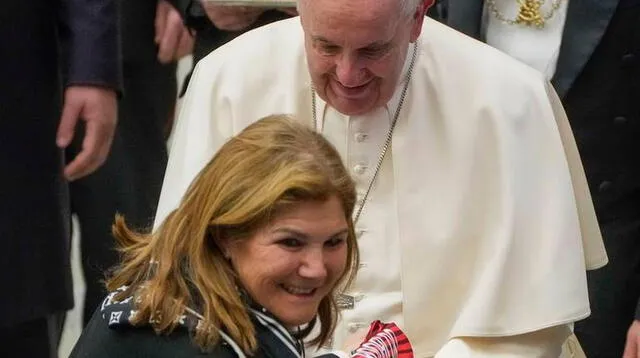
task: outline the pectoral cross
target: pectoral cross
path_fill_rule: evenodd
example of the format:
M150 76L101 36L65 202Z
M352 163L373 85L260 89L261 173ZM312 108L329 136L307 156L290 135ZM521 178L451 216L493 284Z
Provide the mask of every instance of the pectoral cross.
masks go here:
M535 26L541 28L545 26L545 21L540 11L543 1L537 0L517 0L520 5L519 11L515 22L519 24L530 26Z

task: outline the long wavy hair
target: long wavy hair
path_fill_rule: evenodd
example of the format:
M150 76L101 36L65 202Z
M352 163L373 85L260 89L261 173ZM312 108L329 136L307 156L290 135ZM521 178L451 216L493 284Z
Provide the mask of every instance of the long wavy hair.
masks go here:
M334 147L321 136L307 127L284 115L275 115L259 120L225 143L194 180L179 205L152 234L138 233L129 229L121 216L117 216L112 229L122 254L122 261L106 284L110 292L127 285L127 290L117 294L116 300L134 295L136 314L132 324L150 324L157 333L171 333L176 326L176 317L185 313L187 307L196 309L204 316L200 328L195 331L194 340L203 350L210 350L219 343L221 330L231 337L248 355L257 350L255 331L248 310L237 290L239 283L237 276L218 244L222 238L237 240L247 239L258 229L269 223L273 215L297 203L309 201L324 201L334 196L340 200L348 226L346 268L332 292L321 300L318 312L320 332L310 343L324 345L332 335L337 319L337 309L334 297L336 289L347 286L353 278L359 260L357 246L351 217L356 199L355 186Z

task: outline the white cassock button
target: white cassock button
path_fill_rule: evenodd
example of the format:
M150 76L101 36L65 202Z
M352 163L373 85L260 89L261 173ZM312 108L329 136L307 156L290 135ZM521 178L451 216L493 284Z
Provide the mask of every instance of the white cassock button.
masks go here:
M360 142L359 143L363 142L367 139L368 135L364 133L359 132L357 133L356 133L354 137L355 137L356 142Z
M356 174L360 175L364 174L367 168L365 165L359 164L357 165L355 165L353 169Z

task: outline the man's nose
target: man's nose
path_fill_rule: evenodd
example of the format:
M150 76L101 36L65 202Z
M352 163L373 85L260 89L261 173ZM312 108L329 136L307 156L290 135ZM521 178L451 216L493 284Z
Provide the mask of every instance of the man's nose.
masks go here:
M364 69L360 62L357 56L349 54L344 54L338 58L336 64L336 74L337 78L342 85L346 87L355 87L363 84L362 82L364 78Z

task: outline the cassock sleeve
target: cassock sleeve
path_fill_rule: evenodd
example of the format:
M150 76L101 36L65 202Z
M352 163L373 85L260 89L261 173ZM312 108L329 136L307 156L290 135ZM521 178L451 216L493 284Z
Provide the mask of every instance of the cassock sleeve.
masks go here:
M571 334L571 331L568 325L561 325L542 330L531 332L526 334L504 337L460 337L449 340L438 352L434 358L505 358L528 357L564 357L563 351L569 353L567 350L563 350L563 346Z

